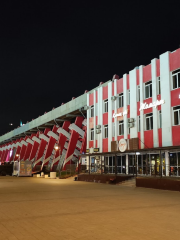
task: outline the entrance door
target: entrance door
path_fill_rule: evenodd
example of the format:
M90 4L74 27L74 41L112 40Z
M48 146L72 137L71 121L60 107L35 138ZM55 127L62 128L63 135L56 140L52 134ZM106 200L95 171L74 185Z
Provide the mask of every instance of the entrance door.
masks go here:
M151 167L150 165L151 169L151 175L160 175L160 158L159 154L150 154Z

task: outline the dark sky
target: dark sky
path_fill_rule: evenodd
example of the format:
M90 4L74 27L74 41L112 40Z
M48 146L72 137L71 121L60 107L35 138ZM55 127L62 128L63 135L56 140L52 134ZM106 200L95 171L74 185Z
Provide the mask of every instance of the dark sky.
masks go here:
M105 82L112 78L113 74L117 73L120 77L137 66L149 64L151 60L166 51L172 51L178 48L180 44L180 26L178 1L124 1L109 1L109 5L102 1L56 1L41 2L23 1L19 4L18 1L5 1L0 6L0 106L0 135L4 134L19 125L20 119L25 123L34 119L55 107L60 106L62 102L66 103L72 99L84 93L85 90L90 90L99 85L101 81ZM12 122L13 126L8 125Z

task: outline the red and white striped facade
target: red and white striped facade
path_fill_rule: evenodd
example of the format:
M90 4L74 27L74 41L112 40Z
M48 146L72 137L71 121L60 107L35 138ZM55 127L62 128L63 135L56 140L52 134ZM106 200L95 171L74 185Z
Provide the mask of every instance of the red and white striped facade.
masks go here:
M167 52L161 55L159 59L153 59L149 65L137 67L129 72L129 74L124 74L122 78L117 77L113 80L108 82L104 85L97 88L87 94L87 106L89 106L87 113L87 124L88 128L87 133L87 149L92 148L99 148L100 152L111 152L111 141L118 140L122 138L126 139L135 138L139 138L139 149L169 146L176 146L180 145L180 122L175 124L173 107L180 106L180 74L179 77L179 85L174 87L172 74L180 72L180 48L175 51L173 52ZM146 115L152 112L153 120L153 129L146 130ZM146 83L152 83L152 96L147 98L146 99L145 89ZM154 103L161 104L158 106L140 110L143 103L149 104ZM124 127L124 134L119 136L119 121L123 121ZM134 127L128 129L128 119L134 118ZM119 98L122 93L124 99L122 107L119 107ZM113 114L121 113L125 112L124 116L113 118ZM160 116L160 110L162 121L161 126L159 126ZM105 128L108 128L108 136L105 132ZM159 78L160 80L160 90L158 83ZM94 137L91 136L94 128ZM101 131L96 131L98 127ZM106 104L108 104L108 112L107 108ZM140 127L138 125L140 120Z
M55 125L51 128L45 128L43 132L38 131L38 132L25 137L26 138L21 138L15 141L10 142L1 146L0 151L0 164L16 161L31 161L33 165L33 172L42 170L43 166L50 164L50 170L55 172L59 163L62 169L66 169L66 166L71 163L76 163L81 153L85 152L86 148L86 120L83 118L85 117L77 116L74 123L65 120L62 124L62 127ZM55 152L55 146L58 146L58 150Z

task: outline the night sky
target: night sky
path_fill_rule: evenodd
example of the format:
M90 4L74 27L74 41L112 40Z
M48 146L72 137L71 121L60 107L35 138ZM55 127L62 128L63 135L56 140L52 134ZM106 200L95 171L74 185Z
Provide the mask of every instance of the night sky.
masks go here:
M116 1L116 4L111 1L106 6L105 1L56 1L40 2L22 1L19 5L17 1L5 1L0 6L0 98L0 135L5 133L20 125L20 119L25 123L34 119L55 107L60 106L62 102L66 103L72 99L84 93L85 90L90 90L99 85L100 81L105 82L111 79L114 74L118 74L121 77L137 66L144 65L148 65L153 58L159 58L159 55L167 51L173 51L179 47L180 43L180 26L178 1L139 1ZM15 124L11 127L9 123Z

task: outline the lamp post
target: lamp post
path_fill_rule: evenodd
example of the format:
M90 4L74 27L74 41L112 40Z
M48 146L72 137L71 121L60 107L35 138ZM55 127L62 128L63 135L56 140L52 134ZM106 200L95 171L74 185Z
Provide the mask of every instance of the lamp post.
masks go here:
M61 146L59 144L55 144L54 148L56 152L59 151L59 158L60 158L60 154ZM59 180L60 178L60 165L59 167ZM60 163L60 159L59 160L59 165Z

